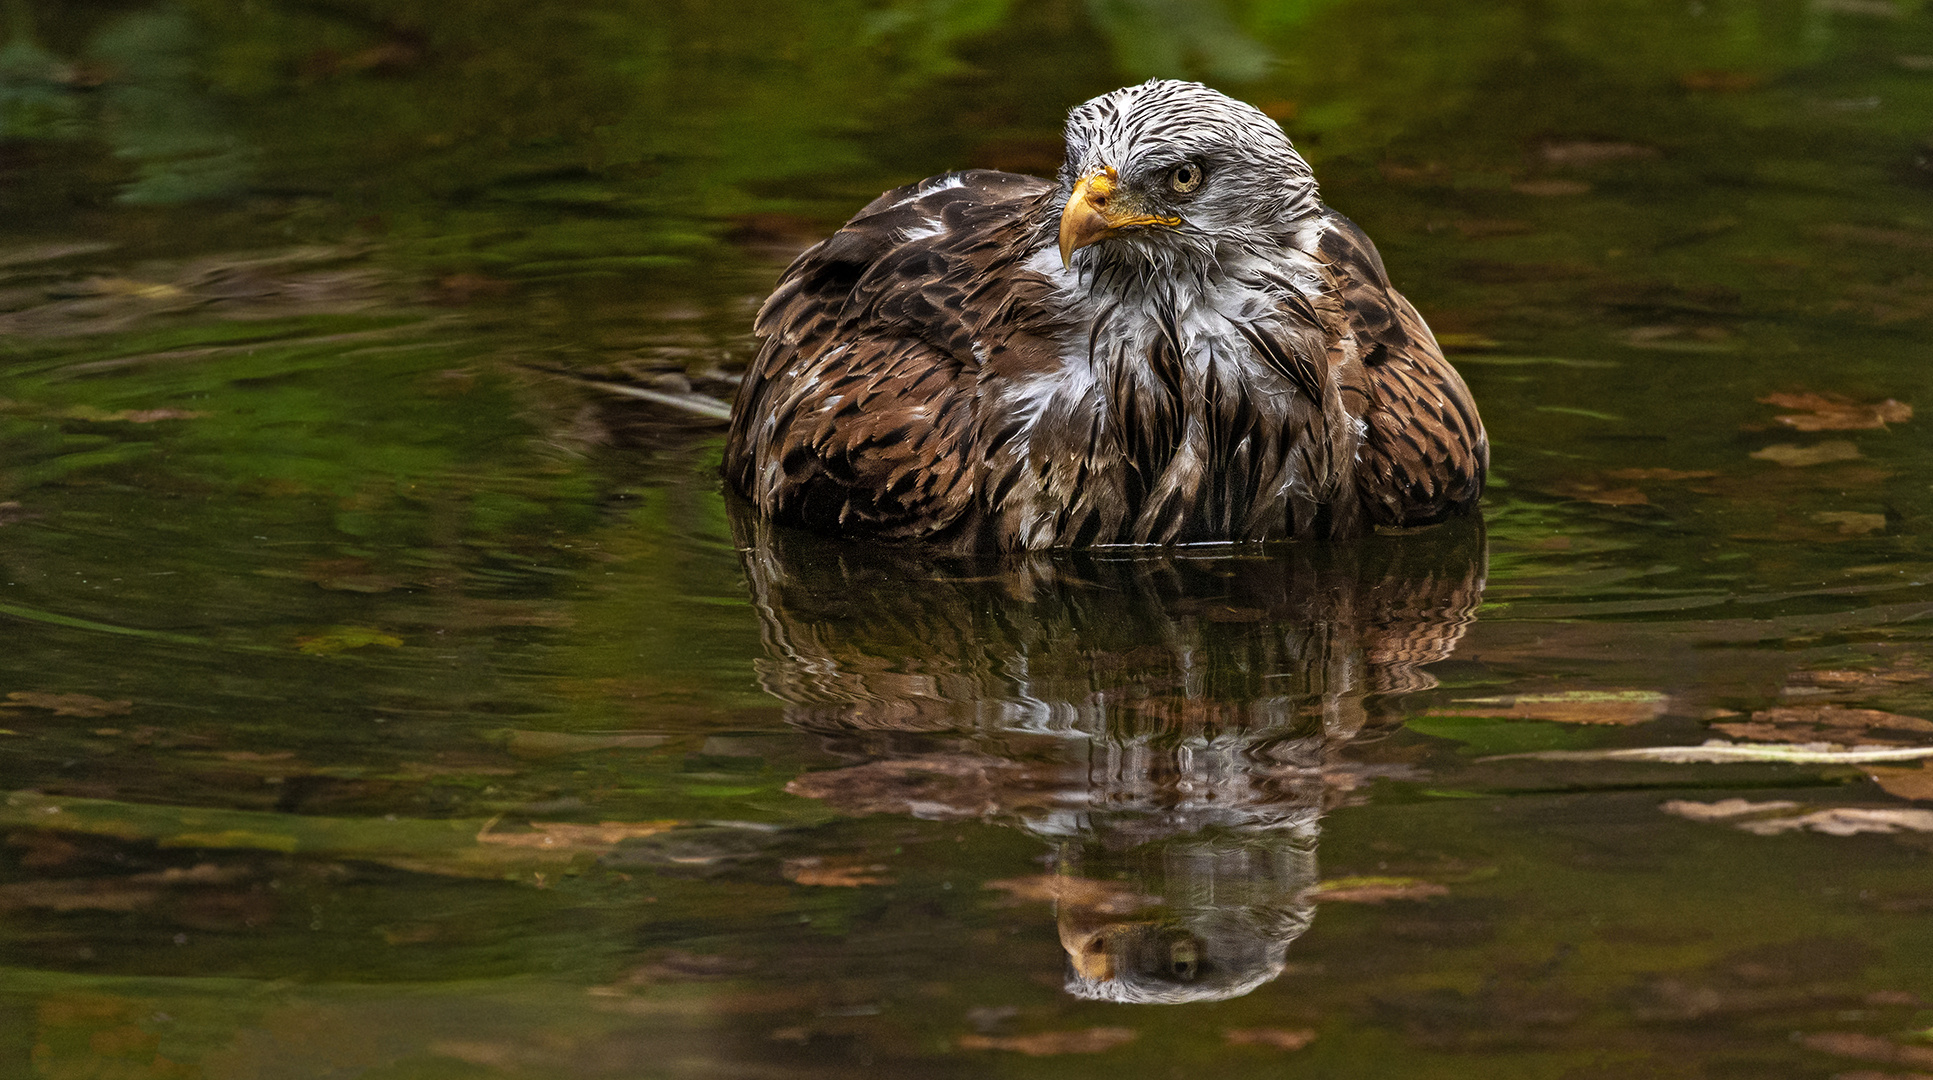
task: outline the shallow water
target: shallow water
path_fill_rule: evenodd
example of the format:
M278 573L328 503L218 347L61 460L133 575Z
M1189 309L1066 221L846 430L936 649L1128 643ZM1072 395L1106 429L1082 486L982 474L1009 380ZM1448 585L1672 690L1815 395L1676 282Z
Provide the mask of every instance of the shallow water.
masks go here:
M1086 1075L1865 1078L1933 1073L1933 769L1903 751L1933 744L1933 450L1924 436L1933 291L1933 8L1911 1L1396 4L1365 0L1235 3L533 4L31 3L8 6L0 65L0 1008L0 1077L726 1077ZM720 493L717 408L752 351L749 315L785 260L884 187L964 164L1048 171L1067 106L1148 74L1200 76L1277 114L1447 344L1478 398L1496 450L1484 520L1344 546L950 562L761 530ZM1599 754L1716 740L1758 747L1755 761Z

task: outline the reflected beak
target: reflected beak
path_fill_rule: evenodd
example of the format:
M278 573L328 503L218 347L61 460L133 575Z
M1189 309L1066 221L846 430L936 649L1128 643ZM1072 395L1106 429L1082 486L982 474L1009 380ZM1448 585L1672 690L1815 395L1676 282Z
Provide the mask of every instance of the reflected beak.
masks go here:
M1115 928L1109 925L1089 932L1073 932L1063 924L1060 935L1062 945L1073 969L1081 978L1096 982L1106 982L1115 978L1114 962L1109 950L1110 939Z
M1059 248L1063 267L1069 266L1073 252L1107 237L1116 230L1133 226L1156 225L1176 227L1182 224L1181 219L1137 214L1117 196L1118 174L1110 166L1080 179L1063 209L1059 230Z

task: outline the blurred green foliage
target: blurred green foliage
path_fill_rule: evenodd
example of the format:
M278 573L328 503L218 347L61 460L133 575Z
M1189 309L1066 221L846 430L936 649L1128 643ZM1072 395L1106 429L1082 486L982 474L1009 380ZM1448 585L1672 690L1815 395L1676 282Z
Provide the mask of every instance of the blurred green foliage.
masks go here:
M1699 71L1758 81L1800 67L1826 52L1839 26L1832 15L1801 0L1724 0L1695 4L1411 5L1388 0L1179 3L1166 0L1058 0L1018 7L1005 0L840 0L828 4L598 0L584 3L171 0L150 6L11 0L9 37L0 51L0 139L95 140L134 169L117 190L123 202L168 204L255 192L324 200L337 223L362 222L403 256L432 267L543 275L684 265L712 254L734 217L774 209L834 220L873 192L921 173L962 165L957 139L915 161L879 150L883 135L936 108L988 139L1017 134L1050 141L1067 106L1120 82L1151 76L1201 77L1275 110L1315 159L1376 152L1510 83L1566 72L1570 82L1664 89Z

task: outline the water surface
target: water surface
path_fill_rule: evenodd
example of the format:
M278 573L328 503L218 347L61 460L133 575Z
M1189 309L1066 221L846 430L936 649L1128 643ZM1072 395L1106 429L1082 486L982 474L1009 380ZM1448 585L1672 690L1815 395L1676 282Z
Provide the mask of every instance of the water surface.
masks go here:
M0 995L0 1076L182 1078L1047 1076L1900 1077L1933 1071L1933 772L1909 750L1933 744L1933 446L1925 438L1933 296L1933 8L1908 0L1122 3L514 4L12 2L0 43ZM1316 167L1327 201L1364 225L1471 383L1496 447L1484 520L1348 545L942 561L762 529L721 494L717 411L753 350L749 317L786 260L884 188L961 165L1051 171L1068 106L1148 75L1200 77L1277 115ZM1716 741L1760 747L1757 761L1598 754Z

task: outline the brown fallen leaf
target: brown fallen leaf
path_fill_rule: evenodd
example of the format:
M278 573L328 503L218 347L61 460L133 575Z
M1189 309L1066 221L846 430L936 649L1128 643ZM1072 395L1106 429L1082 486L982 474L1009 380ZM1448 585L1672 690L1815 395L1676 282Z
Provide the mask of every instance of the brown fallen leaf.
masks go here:
M1888 690L1900 685L1933 682L1933 673L1913 667L1908 661L1898 661L1886 668L1877 670L1845 669L1822 669L1794 672L1788 676L1788 689L1817 690L1831 692L1874 692Z
M807 886L854 887L894 884L895 879L884 874L890 868L884 864L868 863L861 857L827 857L810 856L784 860L782 867L783 876L794 883Z
M1014 1051L1030 1056L1100 1053L1134 1041L1139 1036L1135 1030L1115 1027L1098 1027L1077 1031L1046 1032L1020 1036L991 1036L975 1034L961 1036L956 1043L962 1049L1001 1050Z
M1628 725L1646 722L1660 717L1669 704L1669 696L1655 691L1626 690L1622 691L1574 691L1456 700L1458 705L1481 706L1477 708L1446 707L1428 710L1428 715L1500 717L1514 719L1532 719L1566 723L1610 725Z
M1692 820L1727 823L1754 834L1767 836L1786 832L1808 830L1838 837L1866 833L1933 832L1933 811L1893 808L1834 807L1796 815L1799 804L1786 801L1751 802L1743 799L1729 799L1711 804L1676 800L1661 804L1661 810Z
M1842 807L1823 810L1797 817L1773 817L1741 821L1737 826L1760 836L1804 829L1839 837L1867 833L1892 834L1903 830L1924 833L1933 832L1933 811L1910 809Z
M475 838L478 843L510 847L522 847L555 850L579 850L592 851L610 848L627 839L647 837L671 830L681 823L673 819L640 823L602 822L594 825L556 822L530 822L530 832L492 832L488 824Z
M986 882L985 888L1003 891L1016 901L1058 903L1072 908L1107 914L1126 914L1161 903L1158 898L1141 895L1126 886L1117 883L1060 875L1037 875L1028 877Z
M1835 705L1787 706L1754 711L1749 722L1732 721L1712 724L1714 728L1736 738L1765 742L1807 743L1824 742L1845 746L1910 744L1915 741L1912 736L1886 738L1874 732L1914 733L1918 734L1933 733L1933 721L1879 710L1847 708Z
M1877 766L1867 766L1865 772L1886 792L1897 797L1918 801L1933 800L1933 766L1923 765L1919 768L1892 768Z
M1884 531L1886 527L1886 517L1882 514L1858 512L1816 512L1810 515L1813 520L1830 525L1836 525L1839 533L1843 535L1856 536L1878 531Z
M822 800L848 814L910 813L916 805L922 817L942 815L950 819L978 818L997 805L1003 783L1017 770L1015 762L987 755L942 753L907 759L890 759L802 774L786 784L785 792L802 797Z
M1357 876L1341 878L1323 882L1314 890L1314 897L1319 901L1329 901L1378 904L1391 900L1414 901L1448 894L1448 889L1442 885L1413 878L1398 877Z
M1224 1036L1229 1045L1262 1046L1284 1051L1300 1050L1316 1039L1318 1033L1311 1029L1290 1029L1249 1028L1245 1029L1224 1029Z
M1832 440L1806 446L1791 444L1775 444L1751 453L1751 458L1773 462L1786 467L1806 467L1815 465L1856 459L1862 456L1857 446L1846 440Z
M1663 803L1660 808L1665 812L1695 821L1727 821L1751 815L1781 814L1800 808L1800 803L1784 800L1755 802L1741 798L1732 798L1709 803L1686 800L1673 800Z
M1805 392L1801 393L1772 393L1759 398L1759 402L1798 412L1774 417L1778 422L1805 432L1884 429L1889 423L1904 423L1913 417L1913 408L1894 399L1873 403L1862 403L1842 395Z
M0 704L0 708L23 707L52 710L55 715L90 718L126 714L131 710L132 702L127 700L110 701L84 694L58 694L22 691L9 693L7 702Z

